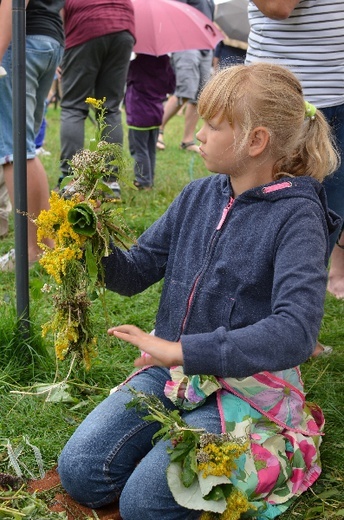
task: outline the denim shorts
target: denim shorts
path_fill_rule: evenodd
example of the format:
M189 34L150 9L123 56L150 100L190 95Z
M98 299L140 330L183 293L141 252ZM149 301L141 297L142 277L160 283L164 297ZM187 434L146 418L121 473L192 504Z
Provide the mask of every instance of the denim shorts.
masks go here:
M26 37L26 137L27 159L34 158L36 154L35 137L39 130L43 118L44 110L44 104L47 97L53 81L55 72L57 67L61 61L63 52L63 48L58 41L51 37L40 35L30 35ZM5 164L13 161L13 131L12 108L12 47L10 44L2 60L2 65L8 73L0 79L0 164Z

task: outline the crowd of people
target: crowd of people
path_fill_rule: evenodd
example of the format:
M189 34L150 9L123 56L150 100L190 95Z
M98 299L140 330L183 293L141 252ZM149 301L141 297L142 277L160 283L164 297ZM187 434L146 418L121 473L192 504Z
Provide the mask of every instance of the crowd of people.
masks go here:
M58 186L69 172L69 160L84 144L84 123L88 115L87 97L105 98L107 141L123 145L121 102L125 108L135 188L150 191L154 185L156 153L168 147L164 132L169 121L184 107L184 128L179 149L199 154L211 175L190 183L155 224L146 231L128 252L114 247L111 255L103 260L107 288L125 296L135 294L164 279L164 285L153 334L131 325L112 327L108 333L141 349L135 364L139 371L102 402L79 426L61 453L58 468L62 484L75 500L94 509L119 499L121 518L200 519L200 511L179 501L165 474L170 461L165 442L151 443L159 425L146 423L135 409L126 406L133 396L126 384L140 392L153 393L171 411L178 410L188 424L215 434L228 432L229 425L248 436L251 443L234 479L247 497L253 496L258 518L276 518L320 476L319 449L323 426L322 412L307 405L297 366L311 357L332 351L317 341L323 315L326 289L338 298L344 298L344 18L344 0L249 1L250 35L246 46L225 38L214 51L199 49L187 50L157 57L132 53L135 42L135 20L132 0L26 0L27 134L28 213L35 215L48 207L49 191L47 176L36 149L36 140L44 115L44 105L57 69L61 77L61 173ZM6 235L13 197L11 0L0 0L0 62L5 72L0 80L0 235ZM215 7L213 0L176 0L191 5L213 20ZM40 255L34 225L29 222L28 262L36 262ZM122 195L115 168L110 167L104 179L117 199ZM251 389L258 393L281 391L270 407L257 403ZM0 270L13 268L16 254L13 250L0 258ZM211 392L204 391L199 374L213 383ZM271 470L267 476L258 470L263 462ZM195 136L200 116L203 124Z

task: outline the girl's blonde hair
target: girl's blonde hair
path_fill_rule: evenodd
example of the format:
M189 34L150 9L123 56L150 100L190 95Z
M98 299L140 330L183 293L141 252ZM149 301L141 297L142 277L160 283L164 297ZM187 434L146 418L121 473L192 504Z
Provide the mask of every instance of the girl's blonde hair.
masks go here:
M320 181L337 169L339 162L339 155L334 144L330 128L322 113L318 109L313 117L306 117L305 102L301 85L295 76L284 67L267 63L258 63L249 65L238 65L223 69L214 75L201 92L198 103L198 112L203 119L209 120L222 114L222 120L227 119L229 123L238 122L245 136L239 146L244 146L252 130L260 125L266 127L270 134L270 155L276 159L274 166L274 175L276 179L284 175L299 176L310 176Z

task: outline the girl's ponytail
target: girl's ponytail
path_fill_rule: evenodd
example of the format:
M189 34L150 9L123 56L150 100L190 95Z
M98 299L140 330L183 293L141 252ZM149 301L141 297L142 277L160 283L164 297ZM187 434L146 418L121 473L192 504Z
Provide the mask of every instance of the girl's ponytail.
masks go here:
M326 176L331 174L338 168L340 160L340 156L337 150L331 131L330 127L322 113L309 103L305 101L305 118L302 135L301 134L299 144L290 158L285 157L274 167L281 171L287 172L293 176L300 176L307 175L317 179L321 182Z

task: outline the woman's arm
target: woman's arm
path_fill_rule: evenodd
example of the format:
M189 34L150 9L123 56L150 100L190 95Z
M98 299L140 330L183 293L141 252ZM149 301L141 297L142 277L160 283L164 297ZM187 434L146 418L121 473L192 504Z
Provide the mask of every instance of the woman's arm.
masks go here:
M290 15L294 9L300 2L300 0L252 0L261 12L266 16L270 18L278 20L287 19Z

